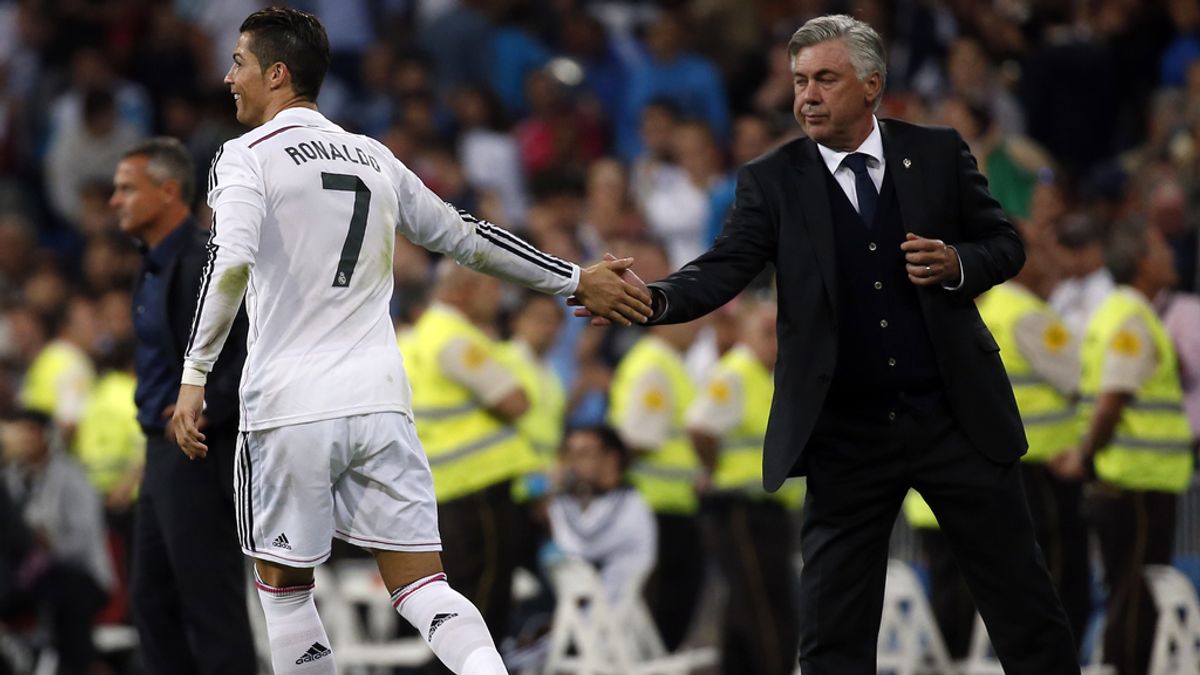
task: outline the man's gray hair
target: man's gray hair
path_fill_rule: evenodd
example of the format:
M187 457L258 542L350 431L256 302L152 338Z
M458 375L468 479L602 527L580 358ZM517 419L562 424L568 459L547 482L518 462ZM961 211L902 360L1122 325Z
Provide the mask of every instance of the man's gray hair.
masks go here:
M1149 248L1147 227L1144 221L1134 218L1117 223L1110 232L1105 249L1105 263L1116 284L1128 285L1134 281L1138 271L1139 262L1147 255Z
M122 159L133 157L147 157L146 171L152 179L159 183L168 180L179 181L181 201L190 207L195 196L196 178L194 164L190 154L184 145L173 137L159 136L140 142L124 151Z
M832 40L842 40L848 48L850 61L859 79L864 81L873 73L878 73L881 80L880 93L874 102L875 110L879 108L887 75L887 66L884 46L881 37L869 24L847 15L828 15L810 19L795 32L787 44L790 64L794 68L796 56L802 49Z

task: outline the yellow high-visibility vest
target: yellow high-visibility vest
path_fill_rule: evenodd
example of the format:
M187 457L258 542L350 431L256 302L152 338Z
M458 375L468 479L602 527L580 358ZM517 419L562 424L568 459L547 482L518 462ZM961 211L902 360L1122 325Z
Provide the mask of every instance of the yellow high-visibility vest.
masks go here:
M798 507L803 500L804 490L802 481L796 480L787 481L774 495L765 491L762 484L763 447L774 389L772 374L745 345L738 345L725 354L715 366L715 377L712 381L708 394L719 400L722 395L720 388L725 386L722 380L732 378L737 381L743 394L741 422L722 439L713 478L714 489L724 492L733 492L755 498L776 500L791 508Z
M544 473L553 466L562 439L566 408L566 392L561 380L553 370L538 363L526 345L512 340L500 345L497 353L502 362L514 372L529 400L529 408L516 422L517 431L529 442L535 452L538 464L534 473ZM514 498L524 502L531 496L527 484L523 481L514 484Z
M137 409L134 399L136 380L132 374L115 370L102 375L93 386L79 423L75 437L76 453L92 484L100 494L108 494L132 468L144 462L146 439L137 418Z
M700 475L701 467L684 428L684 417L694 395L694 386L679 354L659 338L647 335L641 338L621 361L615 371L612 385L609 418L613 427L622 428L622 422L638 406L671 405L671 429L667 442L634 464L630 473L632 481L652 509L657 513L672 514L692 514L697 511L698 503L695 492L695 482ZM651 392L649 400L633 401L632 391L635 381L648 370L657 370L664 374L670 387L670 392Z
M461 315L450 309L433 304L423 313L411 332L401 340L406 369L412 389L413 409L417 431L431 466L437 498L443 502L467 495L522 474L536 467L537 460L529 443L509 424L489 413L468 388L448 377L439 365L438 356L449 342L457 338L467 338L480 359L496 359L497 344Z
M64 377L74 377L77 381L69 384L80 389L74 393L83 397L92 385L93 369L89 356L74 345L64 340L54 340L46 345L35 357L26 374L19 398L23 407L41 412L57 419Z
M1000 355L1012 386L1029 445L1024 461L1046 462L1064 450L1074 448L1081 438L1083 430L1072 402L1052 385L1036 373L1018 348L1015 336L1015 329L1019 321L1031 314L1048 311L1048 305L1029 291L1011 282L1007 282L993 288L980 299L978 309L1000 348ZM1069 343L1070 335L1061 323L1057 322L1049 327L1043 337L1049 350L1065 350Z
M1080 415L1085 424L1090 422L1100 390L1105 361L1111 349L1135 351L1154 347L1158 356L1157 368L1125 408L1109 445L1099 450L1094 459L1097 477L1104 482L1129 490L1147 490L1180 493L1186 490L1193 472L1193 438L1183 410L1183 396L1178 371L1178 361L1171 339L1153 309L1137 290L1119 286L1097 309L1089 322L1082 347L1082 370ZM1138 345L1136 335L1122 331L1122 326L1133 316L1141 317L1151 334L1153 345Z

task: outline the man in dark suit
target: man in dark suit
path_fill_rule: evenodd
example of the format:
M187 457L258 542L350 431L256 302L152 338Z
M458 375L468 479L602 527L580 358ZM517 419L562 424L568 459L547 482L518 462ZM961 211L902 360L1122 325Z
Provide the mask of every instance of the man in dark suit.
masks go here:
M764 484L774 491L790 476L808 475L802 546L800 665L804 675L865 675L873 672L886 572L889 534L907 489L916 487L932 506L959 559L1004 668L1011 675L1053 675L1079 672L1069 626L1036 544L1016 461L1027 445L997 345L973 305L975 296L1018 272L1025 257L1020 239L989 192L964 141L954 131L874 118L887 73L882 44L872 27L844 15L809 20L790 40L797 118L807 135L743 166L738 175L735 206L713 248L671 276L650 285L654 301L652 323L689 322L728 302L770 262L775 264L779 296L776 388L764 449Z
M154 673L255 673L257 669L245 593L245 569L236 534L233 495L233 464L239 417L238 385L245 354L245 316L235 324L208 387L205 430L210 450L206 460L192 462L164 435L177 395L202 272L208 258L206 235L189 212L195 190L194 166L184 145L171 138L155 138L126 150L116 170L111 204L117 213L121 230L141 241L145 259L133 295L138 418L147 438L146 462L136 518L132 559L131 603L147 670Z

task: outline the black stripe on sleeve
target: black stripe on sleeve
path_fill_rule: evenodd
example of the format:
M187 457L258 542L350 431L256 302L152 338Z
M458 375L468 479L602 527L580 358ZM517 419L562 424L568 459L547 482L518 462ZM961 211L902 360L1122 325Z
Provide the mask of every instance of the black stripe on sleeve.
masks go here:
M561 272L570 277L572 269L571 264L538 249L514 234L487 221L480 219L466 211L447 204L455 210L464 221L475 224L480 231L488 231L497 237L508 240L512 245L522 248L528 253L540 259L549 265L555 266Z
M208 251L208 259L203 270L196 307L185 352L185 359L190 353L194 343L201 316L208 293L215 262L219 247L215 242L217 231L217 216L214 210L208 243L206 247Z
M477 230L481 237L489 241L498 247L504 249L525 260L553 274L570 278L571 273L555 268L517 248L505 241L495 237L488 231L481 229Z

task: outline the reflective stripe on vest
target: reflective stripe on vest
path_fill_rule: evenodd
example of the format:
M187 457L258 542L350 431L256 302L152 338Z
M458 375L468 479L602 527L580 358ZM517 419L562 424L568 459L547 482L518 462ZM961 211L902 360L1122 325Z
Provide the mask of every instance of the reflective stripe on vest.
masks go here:
M1128 320L1139 316L1150 332L1158 363L1154 372L1123 410L1110 444L1099 450L1094 459L1097 476L1105 482L1127 490L1148 490L1179 493L1187 489L1193 469L1192 436L1182 405L1183 397L1177 369L1178 363L1174 347L1161 322L1148 303L1137 291L1127 287L1118 287L1101 305L1090 319L1083 347L1083 365L1081 417L1090 423L1102 382L1105 362L1111 346Z

